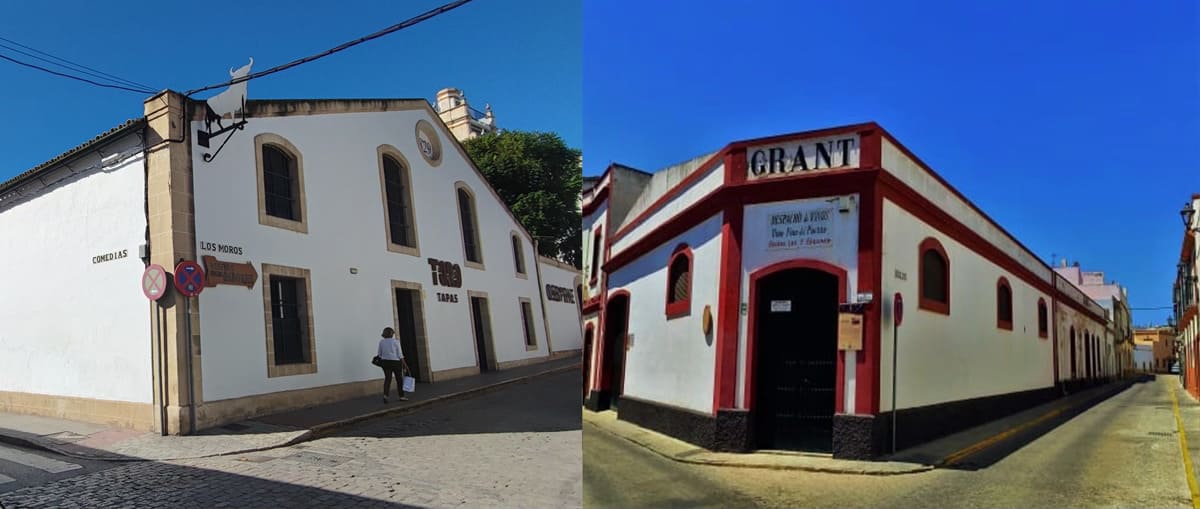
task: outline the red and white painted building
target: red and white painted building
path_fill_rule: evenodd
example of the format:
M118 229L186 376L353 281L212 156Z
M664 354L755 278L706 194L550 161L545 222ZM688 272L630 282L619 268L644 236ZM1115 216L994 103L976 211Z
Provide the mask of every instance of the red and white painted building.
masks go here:
M1099 348L1109 324L1105 311L976 207L879 125L868 123L730 143L718 151L651 174L613 164L583 195L584 249L585 405L592 410L615 408L620 418L716 450L788 449L830 451L837 457L871 458L891 449L891 415L898 409L897 444L902 448L1050 400L1077 386L1099 383L1113 375L1112 351ZM840 311L859 313L860 334L839 332ZM904 302L897 338L893 335L894 294Z

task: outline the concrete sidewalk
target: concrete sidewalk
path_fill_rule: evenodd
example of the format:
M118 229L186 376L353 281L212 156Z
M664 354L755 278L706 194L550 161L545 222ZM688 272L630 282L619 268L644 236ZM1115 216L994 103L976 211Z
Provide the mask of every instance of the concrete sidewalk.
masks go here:
M617 419L614 411L593 412L585 409L583 418L585 423L635 443L671 460L702 465L811 471L818 472L875 475L894 475L921 472L931 470L932 466L922 464L884 461L865 461L834 459L828 454L791 453L787 452L725 453L712 452L683 441Z
M791 470L864 475L894 475L918 473L969 461L978 456L1004 454L1020 446L1031 437L1057 426L1077 413L1126 389L1136 381L1126 380L1088 389L1021 412L871 461L835 459L829 454L771 451L747 453L719 453L619 420L614 411L594 412L583 409L584 422L637 444L671 460L703 465Z
M1200 508L1200 402L1185 390L1180 381L1178 375L1161 375L1176 377L1172 382L1174 405L1177 410L1177 424L1180 441L1180 447L1185 467L1191 466L1191 472L1187 479L1192 498L1193 508Z
M0 412L0 442L47 450L75 458L115 461L136 461L189 459L247 453L291 445L320 437L344 426L368 419L386 416L396 416L438 403L462 398L545 375L580 369L580 356L575 354L534 364L429 384L418 383L414 392L407 395L411 401L383 403L378 395L354 399L261 417L199 432L190 436L169 436L62 419Z

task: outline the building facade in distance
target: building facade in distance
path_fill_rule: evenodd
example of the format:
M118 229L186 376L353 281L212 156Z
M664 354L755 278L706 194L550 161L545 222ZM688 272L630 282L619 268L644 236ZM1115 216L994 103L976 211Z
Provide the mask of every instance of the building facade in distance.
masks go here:
M485 111L480 111L470 106L462 91L456 88L445 88L438 92L436 98L436 112L457 141L462 142L496 130L497 126L490 104L485 105Z
M1123 369L1131 369L1133 364L1132 354L1134 336L1127 289L1115 282L1106 281L1104 271L1082 271L1078 262L1071 264L1064 258L1059 266L1055 267L1055 271L1061 276L1081 290L1091 299L1102 306L1106 311L1109 322L1103 348L1114 352L1119 375L1124 373Z
M1181 250L1177 265L1177 274L1173 287L1174 318L1176 333L1175 349L1178 353L1181 361L1181 372L1186 390L1200 400L1200 318L1198 318L1198 304L1200 304L1200 244L1197 240L1200 230L1200 194L1193 194L1180 213L1183 220L1184 228Z

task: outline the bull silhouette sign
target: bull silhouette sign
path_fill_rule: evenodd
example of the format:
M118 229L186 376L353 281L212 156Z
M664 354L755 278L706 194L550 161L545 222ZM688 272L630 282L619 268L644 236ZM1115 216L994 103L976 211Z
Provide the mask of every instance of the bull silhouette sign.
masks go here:
M211 139L225 133L230 133L213 154L205 153L202 158L206 162L211 162L237 130L242 130L246 124L246 97L247 81L234 82L249 75L253 62L252 56L247 65L237 69L230 68L230 86L224 91L210 98L205 101L205 129L197 132L197 142L201 147L209 148ZM228 114L231 125L225 127L223 121ZM214 121L217 126L217 131L212 130ZM240 119L236 116L238 112L242 113Z

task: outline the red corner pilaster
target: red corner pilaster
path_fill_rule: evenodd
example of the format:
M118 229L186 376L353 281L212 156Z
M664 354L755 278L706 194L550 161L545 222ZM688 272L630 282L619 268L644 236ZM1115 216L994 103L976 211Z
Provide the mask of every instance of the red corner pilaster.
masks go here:
M878 179L873 179L869 187L863 190L860 196L858 263L858 292L870 291L873 295L873 302L867 309L865 328L867 332L866 343L856 358L856 408L845 408L842 412L858 414L875 414L879 412L880 400L881 334L883 326L881 312L885 297L882 293L882 277L880 268L882 264L882 203L883 195ZM869 164L867 159L870 155L867 149L873 145L878 147L880 135L876 132L863 134L861 140L863 152L860 156L864 165Z
M718 309L714 390L714 413L721 408L731 408L735 406L738 336L740 317L740 297L742 262L741 246L743 219L743 209L741 203L730 203L723 206L721 238L721 255L717 309ZM731 159L744 160L744 150L726 156L726 168L731 168Z

